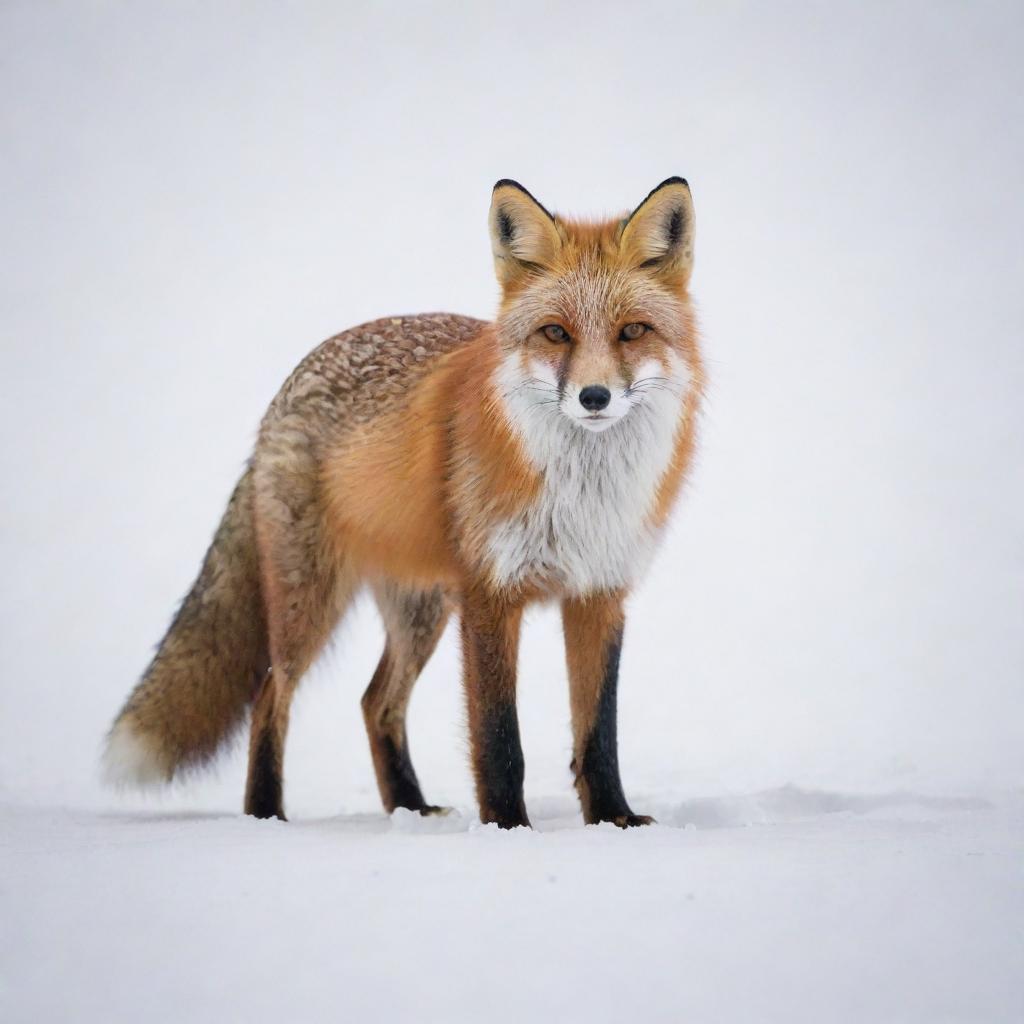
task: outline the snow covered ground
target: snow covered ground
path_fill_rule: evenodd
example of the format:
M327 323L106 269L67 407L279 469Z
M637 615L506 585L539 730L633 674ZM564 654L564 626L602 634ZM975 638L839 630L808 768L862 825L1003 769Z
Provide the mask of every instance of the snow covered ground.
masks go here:
M0 5L0 996L0 1022L403 1021L1016 1022L1024 1020L1024 269L1022 4L517 3L103 2L7 0ZM431 822L381 815L357 702L383 646L373 609L361 604L298 692L285 762L288 825L239 817L245 764L236 747L213 774L162 797L117 796L97 785L101 739L194 576L269 399L302 355L331 333L374 317L442 308L489 318L497 298L485 223L492 182L511 175L556 211L597 216L627 209L672 173L691 180L698 224L694 283L711 381L697 468L649 577L630 601L620 692L620 749L627 795L662 824L630 833L581 827L568 778L569 715L561 639L552 609L531 612L521 647L520 709L533 833L474 828L456 647L451 628L412 697L411 751L428 799L462 808L462 816Z
M536 831L501 832L463 817L425 821L414 815L357 814L288 822L260 822L229 813L87 811L6 805L0 809L3 856L5 1021L403 1021L1019 1021L1024 1018L1024 798L956 801L901 795L861 798L789 788L738 799L706 799L677 804L643 801L666 824L623 833L610 826L582 827L569 800L532 801Z

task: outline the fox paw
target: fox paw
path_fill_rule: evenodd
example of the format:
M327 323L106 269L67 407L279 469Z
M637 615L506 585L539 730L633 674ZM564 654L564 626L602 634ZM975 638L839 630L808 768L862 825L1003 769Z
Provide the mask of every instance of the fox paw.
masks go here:
M434 805L427 805L419 809L419 814L424 817L431 816L445 816L455 813L454 807Z
M614 818L613 821L616 826L623 829L633 827L655 824L657 822L652 816L629 813Z

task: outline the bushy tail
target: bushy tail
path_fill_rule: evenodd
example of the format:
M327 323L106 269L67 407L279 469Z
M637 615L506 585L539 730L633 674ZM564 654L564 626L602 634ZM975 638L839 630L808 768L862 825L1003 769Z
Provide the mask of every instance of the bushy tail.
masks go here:
M242 720L269 667L267 630L261 592L252 504L251 470L247 470L237 485L193 587L184 600L148 669L129 697L109 733L103 762L107 781L124 784L151 785L170 781L178 772L207 762Z

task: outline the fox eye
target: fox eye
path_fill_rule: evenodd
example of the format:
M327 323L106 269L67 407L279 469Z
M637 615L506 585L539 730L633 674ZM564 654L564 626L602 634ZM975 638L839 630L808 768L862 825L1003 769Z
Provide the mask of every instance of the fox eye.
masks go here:
M543 327L542 330L547 339L556 343L565 343L571 340L568 333L564 328L557 324L550 324Z
M619 340L624 341L632 341L638 339L651 329L645 324L637 322L626 324L621 330Z

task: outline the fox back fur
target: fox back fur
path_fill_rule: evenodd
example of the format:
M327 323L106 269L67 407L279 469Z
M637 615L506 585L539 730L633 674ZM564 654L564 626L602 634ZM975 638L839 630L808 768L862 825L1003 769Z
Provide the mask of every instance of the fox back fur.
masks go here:
M503 179L494 187L489 222L501 303L494 323L446 313L382 319L337 335L317 347L287 379L262 421L254 453L229 503L195 584L109 733L105 759L108 776L119 783L161 783L208 761L251 712L246 812L283 818L282 765L290 703L296 686L361 586L371 587L386 626L386 648L362 701L383 806L437 812L424 800L410 758L404 717L411 690L454 609L459 612L473 769L481 819L507 827L529 824L522 793L524 768L515 705L517 647L522 611L531 602L557 600L562 605L574 735L572 769L585 820L631 825L651 820L630 810L619 779L615 707L625 599L648 566L691 459L704 378L688 287L693 258L694 218L689 186L679 177L660 184L629 216L588 224L552 215L518 183Z

